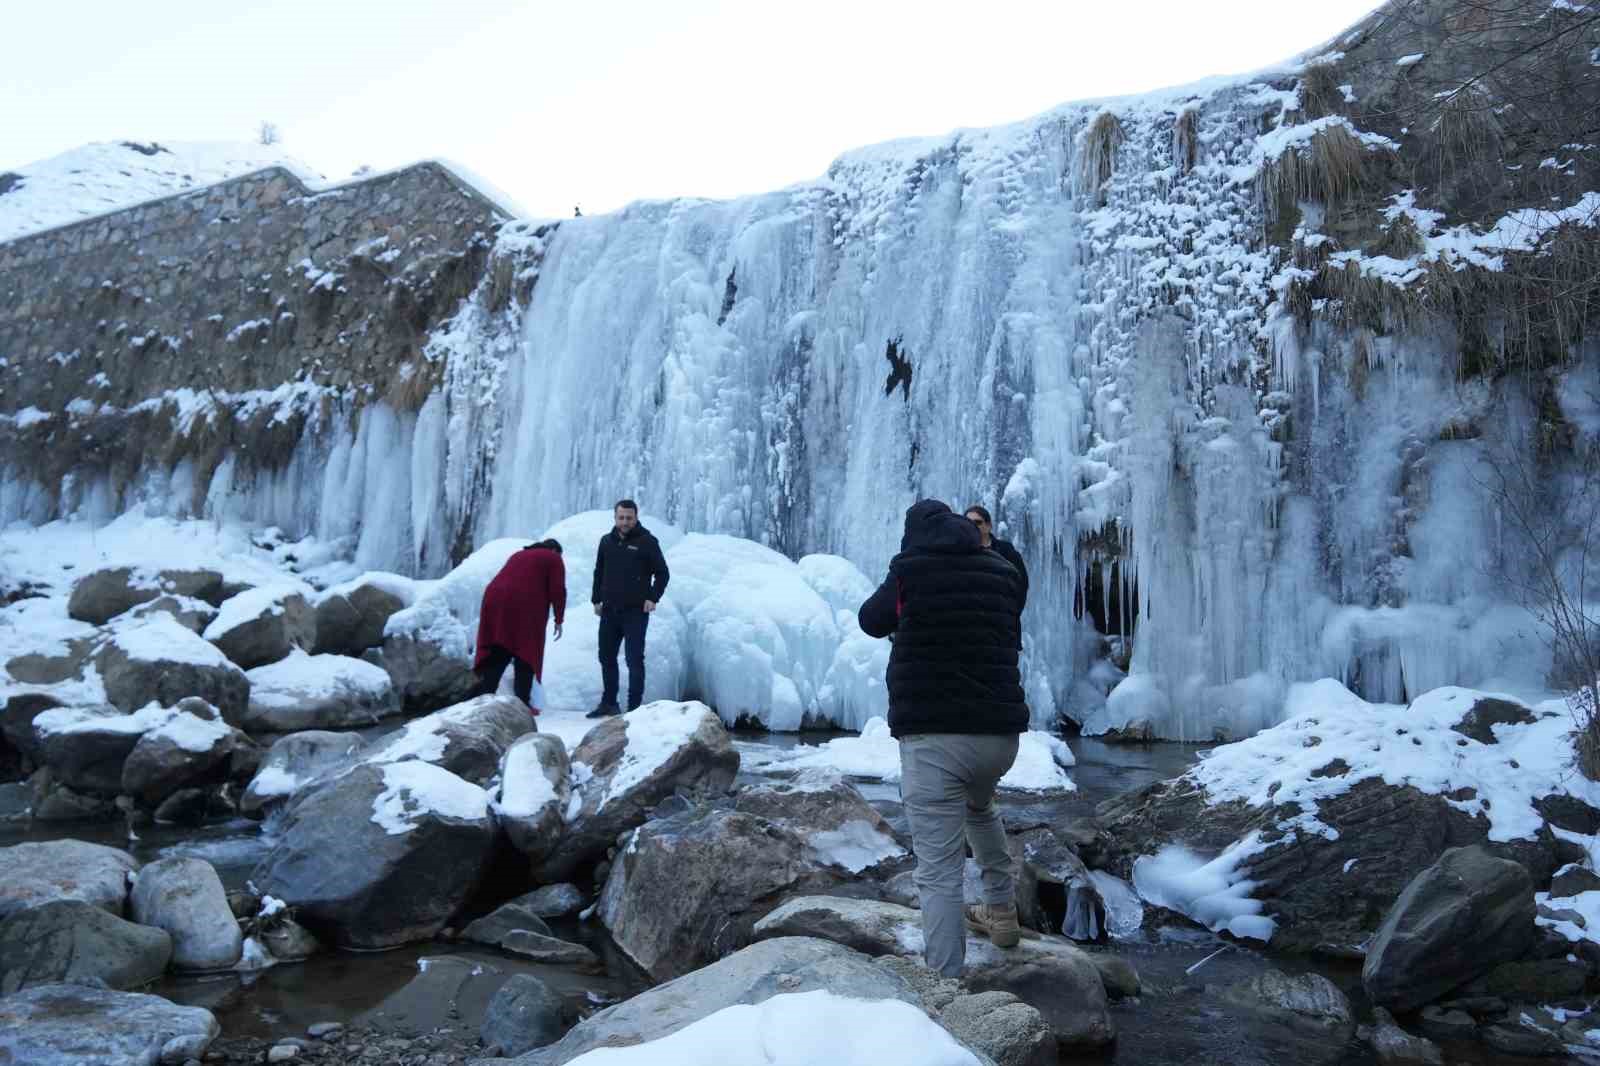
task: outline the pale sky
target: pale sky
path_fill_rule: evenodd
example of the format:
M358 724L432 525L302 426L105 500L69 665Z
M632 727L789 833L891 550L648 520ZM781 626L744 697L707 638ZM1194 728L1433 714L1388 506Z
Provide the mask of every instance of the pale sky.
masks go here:
M870 0L808 0L791 4L682 0L555 3L535 0L48 0L8 7L0 49L0 171L44 158L92 140L251 140L263 119L276 123L285 149L333 180L365 163L381 169L432 156L452 159L508 193L533 216L610 211L633 199L689 195L720 197L770 190L818 176L844 150L881 141L1015 121L1071 100L1131 93L1264 67L1326 41L1376 6L1375 0L1147 0L1088 4L1069 0L893 3Z

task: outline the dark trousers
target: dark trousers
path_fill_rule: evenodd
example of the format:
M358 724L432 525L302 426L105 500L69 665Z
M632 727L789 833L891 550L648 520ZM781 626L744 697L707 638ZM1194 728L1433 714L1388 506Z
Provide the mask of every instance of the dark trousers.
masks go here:
M497 691L506 666L514 664L514 692L520 700L531 707L531 694L534 677L532 666L496 644L491 646L483 667L479 673L480 681L471 693L472 697L492 694Z
M625 644L629 680L628 711L637 708L642 702L645 679L644 647L649 616L641 607L617 608L605 607L600 617L598 654L601 666L604 690L602 704L617 704L619 677L617 658L619 648Z

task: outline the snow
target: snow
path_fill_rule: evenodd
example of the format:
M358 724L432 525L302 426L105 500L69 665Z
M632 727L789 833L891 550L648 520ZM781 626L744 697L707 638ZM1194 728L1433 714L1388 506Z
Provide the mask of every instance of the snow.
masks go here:
M228 725L219 719L206 719L185 711L172 715L168 720L149 732L146 736L169 741L182 750L194 753L206 753L213 750L233 732Z
M232 732L223 721L202 718L187 711L177 711L153 702L133 713L107 716L91 709L67 707L53 708L38 715L34 721L34 729L42 734L69 735L87 733L109 733L152 737L169 740L182 750L197 753L209 752Z
M221 651L178 622L170 614L156 613L113 627L110 640L133 660L168 662L214 668L236 669Z
M822 1062L834 1066L978 1066L979 1060L919 1009L899 1000L866 1000L849 998L821 989L807 992L778 994L756 1005L740 1004L723 1008L664 1037L625 1048L597 1048L573 1059L570 1066L699 1066L710 1061L726 1066L811 1066Z
M817 746L801 746L786 750L768 749L756 753L741 748L743 769L766 773L832 768L848 776L898 782L901 777L899 743L890 734L886 719L876 718L867 722L859 736L835 738ZM1077 787L1063 768L1074 764L1071 751L1061 738L1037 730L1021 734L1017 759L998 785L1003 788L1031 791L1073 791Z
M279 165L314 181L318 177L277 145L236 142L178 142L163 144L153 155L137 150L123 142L92 143L17 169L24 181L0 197L0 242Z
M1573 896L1561 897L1552 897L1549 892L1535 893L1536 904L1556 910L1572 910L1583 918L1583 925L1571 921L1536 917L1537 926L1551 929L1571 942L1590 940L1600 942L1600 890L1589 890Z
M824 861L842 867L854 875L890 859L898 858L906 854L904 849L870 822L858 819L845 822L837 829L814 832L807 839L808 844Z
M1425 53L1415 53L1402 56L1394 62L1397 67L1405 68L1415 65L1423 60Z
M1555 700L1530 707L1533 723L1495 727L1496 744L1482 744L1451 729L1480 699L1498 695L1449 686L1424 693L1409 705L1368 704L1331 679L1291 687L1285 721L1246 740L1213 749L1188 775L1204 788L1211 802L1243 801L1254 807L1301 804L1303 811L1295 823L1300 831L1337 839L1337 831L1315 818L1314 803L1342 794L1361 781L1377 778L1392 786L1409 786L1435 796L1469 789L1472 798L1446 800L1453 807L1488 821L1488 839L1499 841L1533 838L1545 824L1533 802L1548 795L1570 795L1600 807L1600 785L1573 773L1572 719L1564 701ZM1342 759L1348 771L1314 778L1312 772Z
M482 789L441 768L426 762L411 760L383 766L384 790L374 798L371 820L392 836L409 832L417 826L417 818L428 815L457 820L476 821L485 818L488 807L488 794Z
M538 750L530 735L516 741L506 753L500 768L501 786L500 793L495 805L500 812L512 818L523 818L535 816L548 804L557 800L557 793L546 775L538 756Z

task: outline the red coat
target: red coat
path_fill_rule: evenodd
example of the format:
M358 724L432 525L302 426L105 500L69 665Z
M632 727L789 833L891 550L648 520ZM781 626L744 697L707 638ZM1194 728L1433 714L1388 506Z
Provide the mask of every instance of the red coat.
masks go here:
M544 548L529 548L516 551L486 588L481 607L474 669L481 669L490 647L499 646L530 665L541 682L547 618L552 608L556 625L563 624L566 601L565 569L560 553Z

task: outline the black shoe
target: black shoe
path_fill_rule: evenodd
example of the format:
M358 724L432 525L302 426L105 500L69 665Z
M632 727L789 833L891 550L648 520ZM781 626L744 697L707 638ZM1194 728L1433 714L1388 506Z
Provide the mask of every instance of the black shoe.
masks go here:
M586 718L595 719L619 715L623 712L617 704L613 703L602 702L593 710L586 714Z

